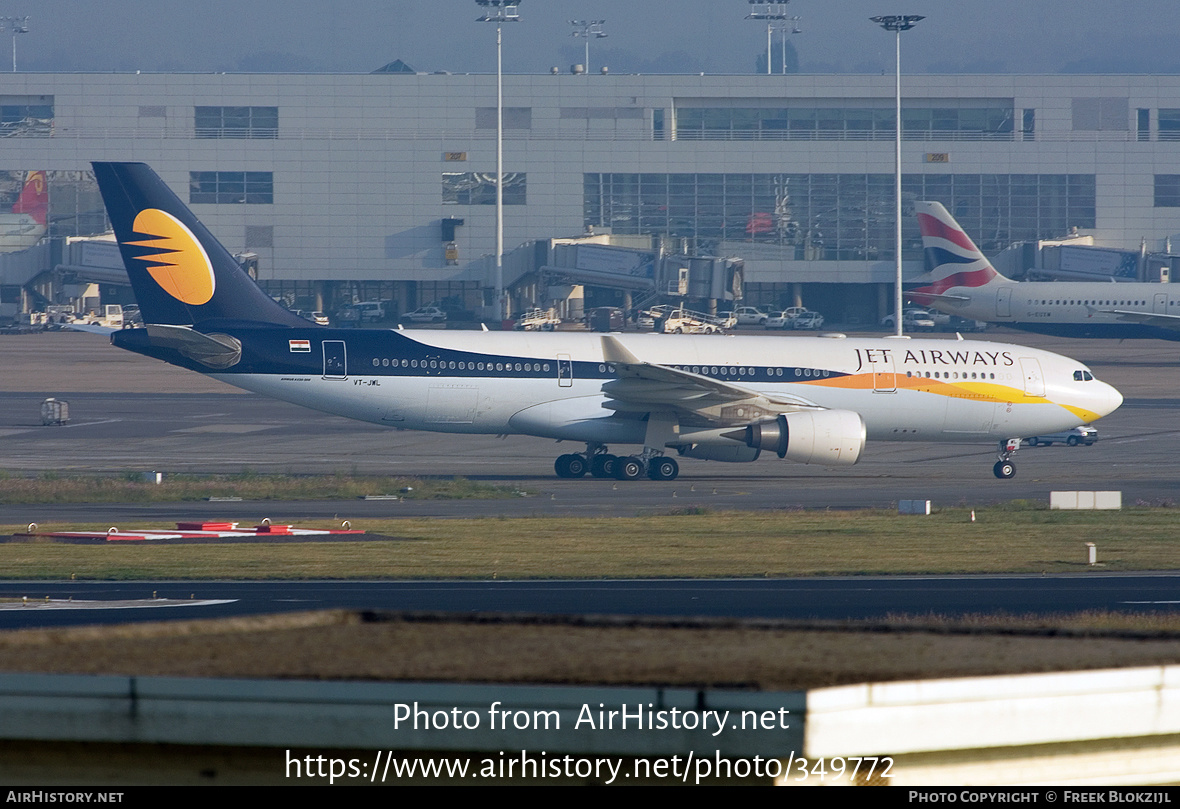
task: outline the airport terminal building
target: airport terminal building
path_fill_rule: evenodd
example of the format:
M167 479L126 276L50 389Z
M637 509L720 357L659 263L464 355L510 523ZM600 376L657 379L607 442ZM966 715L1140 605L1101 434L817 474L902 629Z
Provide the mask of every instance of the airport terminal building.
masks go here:
M30 284L50 297L49 270L83 282L87 276L65 238L102 233L107 225L88 164L95 159L148 162L228 247L257 261L259 282L293 308L329 310L348 301L384 300L395 313L445 299L471 310L492 304L495 238L496 76L420 74L396 62L394 70L364 74L11 74L0 76L0 123L6 156L0 175L0 211L8 211L27 171L47 170L50 190L49 237L62 245L46 252L38 275L6 267L0 285L4 302L27 294ZM594 234L595 240L683 255L738 259L742 277L727 293L764 307L804 302L838 323L871 323L888 309L893 275L894 84L892 75L587 75L564 72L504 76L505 274L516 310L568 292L554 259L555 243ZM1141 253L1168 253L1180 230L1180 76L924 75L903 77L903 195L941 201L989 255L1016 243L1083 235L1098 245ZM915 223L903 221L906 278L922 275L921 244ZM609 304L613 289L587 289L587 299Z

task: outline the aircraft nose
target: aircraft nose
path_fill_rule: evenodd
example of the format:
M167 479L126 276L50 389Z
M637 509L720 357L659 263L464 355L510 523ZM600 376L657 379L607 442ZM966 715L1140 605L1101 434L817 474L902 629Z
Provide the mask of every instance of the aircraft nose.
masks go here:
M1124 400L1122 394L1114 387L1106 383L1098 381L1099 388L1095 391L1096 397L1095 411L1102 416L1108 415L1118 409L1122 404Z

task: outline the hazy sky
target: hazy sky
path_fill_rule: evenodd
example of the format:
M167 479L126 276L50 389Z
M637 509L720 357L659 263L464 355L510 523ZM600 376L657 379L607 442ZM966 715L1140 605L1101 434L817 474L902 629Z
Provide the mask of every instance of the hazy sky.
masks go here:
M257 71L368 72L399 57L420 71L487 72L494 71L494 26L474 22L480 11L473 0L356 0L344 4L304 0L15 0L2 14L30 14L29 33L18 36L18 69L46 71ZM902 37L904 72L1054 73L1059 72L1180 73L1180 50L1175 43L1180 4L1173 0L1135 0L1125 3L1089 0L992 0L986 3L925 0L793 0L790 11L801 16L801 33L791 36L803 72L878 72L892 69L893 37L867 20L878 14L924 14L928 18ZM765 25L745 19L750 5L744 0L680 0L673 2L640 2L636 0L521 0L521 22L505 26L505 71L534 73L582 61L582 40L571 37L570 19L604 19L608 38L591 42L591 67L595 72L604 62L616 72L681 73L753 73L756 55L765 49ZM9 65L6 51L0 48L0 66ZM0 46L12 47L6 27Z

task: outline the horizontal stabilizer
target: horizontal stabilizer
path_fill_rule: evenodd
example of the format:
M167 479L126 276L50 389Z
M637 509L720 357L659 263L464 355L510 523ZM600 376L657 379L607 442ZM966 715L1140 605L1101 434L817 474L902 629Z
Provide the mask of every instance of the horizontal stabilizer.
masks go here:
M226 369L238 363L241 358L241 342L236 338L223 334L204 334L184 326L149 324L146 328L152 345L172 349L193 360L214 369Z

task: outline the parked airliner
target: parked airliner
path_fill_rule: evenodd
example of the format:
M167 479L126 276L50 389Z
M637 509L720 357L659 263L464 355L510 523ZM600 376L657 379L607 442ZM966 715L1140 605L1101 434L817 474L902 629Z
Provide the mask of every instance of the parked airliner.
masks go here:
M1016 282L998 273L942 204L923 200L914 204L922 235L926 265L932 276L929 284L905 292L914 302L968 319L992 322L1038 333L1070 337L1155 338L1180 341L1180 287L1157 283L1075 282Z
M1000 441L997 477L1014 475L1010 454L1022 436L1069 429L1114 412L1123 398L1080 363L1049 352L992 342L830 337L739 337L517 332L346 330L317 326L287 311L264 293L148 165L133 163L94 163L94 169L146 326L112 333L112 344L205 374L242 388L330 413L398 428L469 434L520 434L586 443L586 451L561 455L554 464L558 476L676 479L680 457L737 462L754 461L765 450L794 461L843 467L858 462L867 440ZM608 444L637 445L642 449L622 457L609 453Z

